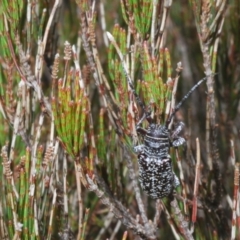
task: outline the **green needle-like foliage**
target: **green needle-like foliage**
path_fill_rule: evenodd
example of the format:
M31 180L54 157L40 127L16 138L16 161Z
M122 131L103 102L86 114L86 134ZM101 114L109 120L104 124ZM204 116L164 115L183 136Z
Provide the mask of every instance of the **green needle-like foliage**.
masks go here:
M240 5L239 0L191 0L187 1L147 0L94 1L80 0L66 1L18 0L12 1L2 0L0 4L0 150L0 239L12 240L91 239L188 239L239 239L240 234L239 215L239 127L239 106L240 92L239 75ZM143 192L139 183L139 167L154 160L158 164L166 160L171 162L172 171L177 175L181 183L171 195L156 201ZM186 100L172 117L168 137L170 143L182 136L187 142L177 148L169 147L167 160L161 158L161 146L154 155L148 153L146 131L152 124L163 125L181 99ZM186 94L204 75L208 77L185 99ZM164 169L156 172L150 168L153 180L157 174L165 174ZM133 152L140 148L141 158ZM165 184L152 181L152 184Z
M66 151L73 157L78 157L81 149L83 147L83 143L85 128L87 111L88 107L88 99L86 93L84 89L80 87L80 80L75 71L73 70L68 71L67 66L68 62L66 62L65 69L67 69L65 73L65 80L59 79L55 87L54 91L56 95L52 98L52 107L54 116L54 120L56 125L56 129Z
M22 16L23 7L26 2L23 0L11 1L3 0L2 2L1 0L0 15L0 33L1 39L0 37L1 56L4 57L10 57L10 50L8 47L7 39L6 35L7 31L13 40L14 38L15 40L16 34L19 30L19 28ZM8 26L8 30L6 29L6 25Z
M132 27L137 29L137 31L141 34L142 38L145 38L147 33L149 33L149 31L152 19L153 1L149 0L143 0L139 1L135 0L122 0L121 3L122 10L124 19L128 24L132 25Z
M167 101L171 101L172 87L166 80L164 83L163 79L166 75L168 80L171 76L171 66L169 53L167 49L164 51L160 50L159 59L153 58L149 54L146 43L144 46L142 66L143 68L143 79L145 79L145 82L142 82L142 86L144 95L144 100L152 105L156 116L158 120L157 121L161 122L161 119L164 119L168 116L164 116L166 107ZM164 63L165 61L165 65L163 65Z

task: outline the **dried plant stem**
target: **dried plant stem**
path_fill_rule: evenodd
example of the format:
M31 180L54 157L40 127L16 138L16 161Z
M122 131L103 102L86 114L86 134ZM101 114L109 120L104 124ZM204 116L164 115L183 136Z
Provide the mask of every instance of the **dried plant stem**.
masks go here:
M63 194L64 204L64 215L65 221L64 221L66 225L66 226L63 227L67 228L68 226L68 202L67 185L67 169L68 171L67 166L67 155L68 154L64 153L63 164L63 192L64 196Z
M240 176L239 163L237 163L235 164L234 175L234 192L233 196L232 211L232 223L231 236L231 240L237 239L236 238L236 234L237 216L237 211L240 211L237 208L239 201L240 196L239 195L239 184ZM238 230L240 230L239 228Z
M44 96L41 87L37 81L37 80L34 74L32 73L30 65L28 64L28 60L23 50L22 46L20 42L19 36L17 36L16 40L16 44L18 49L21 68L21 70L18 66L18 71L21 77L25 82L27 85L33 88L37 96L37 98L42 108L43 112L47 112L50 117L52 112L51 110L51 107L49 103Z
M103 91L101 91L102 83L102 78L101 80L98 70L98 66L97 68L95 60L94 55L96 58L97 51L95 47L93 45L94 50L93 52L89 43L88 32L88 30L90 30L87 26L85 14L83 12L81 15L80 21L81 19L82 35L83 47L85 51L92 73L93 77L98 88L100 93ZM105 98L104 100L104 104L105 108L107 106L107 102ZM90 20L90 24L94 24L92 22L92 18L91 20L89 16L88 21L89 22ZM93 40L94 36L91 36L91 40ZM91 32L91 34L94 34L94 32ZM92 28L91 30L93 30Z
M78 240L82 239L81 238L83 223L83 204L82 197L81 178L81 173L80 175L81 168L82 170L80 163L79 165L79 160L75 160L77 161L74 161L75 172L76 178L77 189L78 203L78 209L79 207L78 214L79 212L78 221L78 234L76 239Z
M16 111L15 116L13 127L13 133L11 145L10 158L8 159L12 162L14 158L14 150L17 136L19 128L20 119L22 103L20 98L17 103L17 107Z
M18 193L16 192L14 183L13 174L11 170L11 162L8 157L7 146L3 146L1 154L1 155L3 159L2 165L3 163L3 169L6 181L7 181L7 208L9 208L8 211L11 210L12 215L12 219L10 219L10 222L13 223L13 230L11 227L10 234L10 238L14 233L14 236L18 236L19 232L20 231L21 231L22 226L23 225L18 222L18 216L16 210L16 200L18 200L20 198L14 194Z
M36 134L34 142L33 151L33 156L36 157L37 149L41 135L41 131L43 124L44 118L44 114L41 114L39 118L37 130L36 131L35 130Z
M223 24L224 19L223 14L226 9L227 0L222 0L221 3L221 5L219 9L218 10L217 14L212 22L210 27L209 28L208 33L210 33L214 31L214 27L215 29L217 24L220 20L222 22L219 24L220 26L219 28L221 32L221 28ZM218 34L220 33L218 30Z
M37 203L35 198L34 201L34 230L31 230L35 232L34 233L36 237L36 238L40 240L39 232L38 219L37 212L38 214L37 207Z
M154 56L155 48L155 35L156 27L157 11L157 6L158 2L159 1L155 0L153 2L153 12L152 16L151 31L151 44L152 56Z
M2 201L0 201L0 238L4 240L10 240L9 236L8 235L7 227L6 226L6 222L5 222L3 217L4 217L3 207L2 205Z
M64 58L65 62L64 67L64 72L62 84L62 88L65 88L66 86L67 74L68 76L70 63L72 52L72 51L70 43L67 41L65 41L64 46Z
M74 46L72 46L73 59L76 70L76 76L77 76L79 80L79 84L80 88L81 89L83 90L85 95L87 95L87 94L84 82L82 75L82 74L79 62L78 57L76 50L76 47Z
M237 227L236 231L237 229L237 234L236 238L239 239L240 239L240 192L239 190L238 195L237 207L236 212L236 223Z
M163 6L163 12L161 18L161 23L157 36L158 34L158 37L156 43L155 49L163 48L164 36L163 38L164 34L164 29L166 25L167 16L168 16L169 9L172 3L170 2L172 1L164 1Z
M209 102L207 99L206 108L206 149L207 161L210 172L211 171L213 167L211 152L210 143L210 115L209 106Z
M136 43L135 45L131 45L130 48L130 63L131 61L130 75L131 79L134 79L135 68L136 62L135 64L136 58L135 60L137 45L136 47Z
M194 223L196 222L197 208L197 199L198 189L200 178L200 172L201 168L200 163L201 158L200 155L200 145L198 137L196 140L197 153L196 151L196 159L197 159L195 171L195 179L194 186L193 201L192 218L192 223Z
M83 228L81 236L81 240L82 240L86 239L85 235L87 224L87 222L89 214L89 209L86 209L85 211L85 215L83 223Z
M180 74L182 70L182 65L180 61L177 65L176 74L175 78L173 79L170 78L170 75L168 81L170 85L170 81L173 81L173 85L172 96L171 101L167 101L167 106L165 112L166 116L169 116L171 114L171 110L174 109L176 100L176 94L177 90L178 82L180 75ZM170 130L173 122L173 121L171 121L171 123L169 124L169 128Z
M175 217L178 224L179 229L181 233L186 240L192 240L194 239L191 233L188 228L188 223L184 218L178 205L178 203L175 197L174 197L170 204L173 210L174 216Z
M127 210L128 209L125 209L123 205L111 196L107 196L107 192L104 192L98 188L97 184L95 184L93 180L87 175L86 175L88 183L88 189L91 191L95 192L95 193L101 201L102 203L108 207L110 211L112 211L115 217L116 218L120 220L127 228L132 230L142 237L144 237L148 239L155 239L157 238L153 235L147 235L147 233L145 229L142 225L138 224L135 219L132 218ZM103 181L102 183L100 179L96 178L98 182L99 182L101 186L104 186Z
M17 232L16 232L13 237L12 240L20 240L20 236L18 235L21 235Z
M28 1L27 6L27 49L26 53L28 57L30 54L31 38L31 21L33 17L32 15L32 11L31 11L33 6L31 5L33 5L32 1Z
M0 98L0 111L4 119L7 120L8 119L7 116L3 102L2 98Z
M124 57L119 47L116 42L116 41L111 33L107 32L107 35L110 42L112 43L116 50L122 63L122 66L125 72L127 78L131 85L132 84L133 86L133 83L128 71L128 65L127 65L125 60L124 62Z
M56 187L53 191L52 207L51 210L50 214L50 218L48 228L47 240L51 240L53 224L53 218L55 210L56 204L57 194L57 190Z
M95 240L99 240L102 239L103 234L106 232L109 226L112 222L114 218L114 216L112 212L108 212L108 214L106 216L104 220L104 225L101 229L101 230L98 235L95 239Z
M121 226L121 221L118 221L115 227L109 240L113 240L116 239L116 235L119 230Z
M232 166L234 167L235 165L236 160L234 146L235 148L234 143L234 141L232 140L230 140L230 158Z
M174 221L171 216L169 212L165 206L164 205L162 201L161 202L162 210L163 208L165 215L166 213L167 220L171 228L173 234L176 240L180 240L181 239L179 234L178 233L178 232L174 224Z
M156 204L155 206L156 212L154 217L154 221L153 221L155 228L157 228L160 217L162 210L162 209L161 205L162 207L161 200L159 199L156 200Z
M127 34L126 45L127 49L130 49L131 45L131 35L132 37L131 27L128 27ZM129 56L127 53L126 58L126 62L129 63ZM135 44L133 45L135 50L137 49L137 44ZM108 33L107 31L107 36L110 41L111 41L109 38ZM132 75L131 76L132 78Z
M49 136L50 140L50 146L53 146L54 144L54 131L55 133L54 129L55 131L54 117L52 113L51 121L50 134L50 138Z
M173 87L171 100L167 100L166 106L165 113L166 118L171 115L172 112L170 112L174 109L176 101L176 94L177 90L178 82L180 75L181 70L182 72L182 64L180 61L177 65L176 73L178 74L176 76L173 80L169 75L168 78L167 84L171 85L172 83L173 85ZM171 119L171 121L168 126L169 129L171 129L173 121L173 119ZM167 51L167 49L164 50Z
M217 36L214 42L213 48L212 61L212 69L214 73L216 70L216 59L218 48L220 38L220 34L221 34L225 18L224 17L221 21L217 34Z
M35 68L35 74L38 84L40 83L42 74L43 66L43 59L44 61L43 55L45 51L47 41L49 32L50 30L51 25L57 9L58 8L61 1L59 0L55 0L55 2L54 4L50 15L45 29L44 36L42 41L39 41L38 46L38 51Z
M164 4L165 5L163 9L163 14L161 22L160 31L160 35L159 33L160 37L162 37L166 22L168 12L169 6Z
M41 135L41 131L43 124L44 118L44 114L42 113L39 118L39 121L36 133L35 141L34 142L32 158L30 177L31 181L31 187L33 191L31 194L34 195L35 187L35 181L34 181L36 169L36 161L37 153L37 149L39 142L40 137Z
M208 143L207 150L207 156L208 162L210 169L212 166L212 162L215 167L213 168L215 168L219 160L218 150L217 145L217 134L216 123L215 102L214 95L213 82L213 78L210 59L209 50L207 46L203 46L202 50L203 52L204 66L205 70L205 74L207 74L207 85L208 89L207 105L207 109L206 128L207 126L206 133L206 142Z
M187 191L185 182L184 177L182 165L181 160L179 156L178 150L177 147L175 151L177 162L178 167L179 171L180 179L182 187L182 197L185 199L187 199ZM184 203L184 212L187 213L187 208L186 201L182 202Z
M103 37L105 46L108 46L109 44L108 39L106 33L106 23L105 12L104 7L103 0L101 0L99 4L100 16L100 21L103 32Z
M214 98L213 77L212 73L214 72L216 63L215 58L217 51L218 44L219 40L218 39L221 32L224 20L224 16L223 14L226 8L226 0L222 0L220 4L221 4L217 11L215 16L210 14L211 8L211 4L207 2L203 1L202 6L202 11L200 16L198 16L199 12L194 9L196 23L199 36L200 43L203 56L203 64L206 76L208 77L207 82L208 94L206 110L207 111L206 122L206 140L207 144L206 148L207 152L207 160L210 170L214 169L213 168L213 164L217 165L218 157L218 151L216 142L217 138L216 127L215 104ZM210 53L210 48L213 46L213 52L212 57ZM196 1L193 5L196 6ZM213 36L218 36L214 39ZM215 42L212 46L213 41ZM198 20L200 21L198 25ZM209 26L210 22L212 24Z

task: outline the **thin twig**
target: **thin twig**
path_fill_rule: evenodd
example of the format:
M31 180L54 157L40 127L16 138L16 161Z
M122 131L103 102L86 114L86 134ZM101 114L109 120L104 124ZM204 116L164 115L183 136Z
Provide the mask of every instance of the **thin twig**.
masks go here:
M68 199L67 182L67 155L68 154L64 153L63 164L63 192L64 208L64 215L66 227L65 225L64 228L68 227L68 213L69 215L68 206Z
M100 21L103 32L103 38L105 46L109 47L108 46L109 44L108 39L106 33L106 20L105 16L104 3L103 4L104 0L101 0L99 4L100 16Z
M231 236L231 240L237 239L236 238L236 229L237 221L236 223L237 217L237 208L239 200L239 182L240 178L239 163L237 163L235 164L234 175L234 191L233 195L232 212L232 223Z
M44 36L42 41L39 41L38 45L39 45L38 53L36 61L35 70L35 75L38 83L40 83L41 78L42 74L43 66L43 62L44 58L43 57L45 50L47 42L48 36L53 19L55 15L56 11L59 6L60 2L60 0L55 0L55 2L54 4L48 20L44 33Z
M198 189L200 178L200 169L201 171L200 164L200 159L201 161L200 152L200 147L199 140L197 137L196 142L196 159L197 159L195 171L195 178L194 187L193 200L192 217L192 223L194 223L196 222L197 208L197 199Z
M155 48L155 34L156 28L157 12L157 8L158 2L157 0L153 0L153 11L152 16L151 31L151 43L152 57L154 56Z
M162 200L158 199L156 201L156 207L155 205L156 212L154 217L154 221L153 221L155 228L157 228L159 220L160 220L161 213L162 211L162 206L161 201Z
M137 223L135 219L131 217L130 213L125 208L122 204L107 193L107 188L106 191L104 191L100 190L97 184L87 175L86 176L88 183L88 189L91 191L95 192L95 193L104 205L108 206L109 210L113 212L114 216L122 222L127 228L132 230L136 233L142 237L149 239L155 239L157 238L153 235L148 235L148 233L143 226ZM98 183L103 187L104 187L104 183L96 176L95 176Z
M48 228L47 240L50 240L52 236L53 220L55 209L56 205L57 193L57 189L55 188L53 192L52 207L51 206L50 216Z
M182 162L179 155L178 150L176 147L175 152L176 158L179 171L179 173L182 189L182 195L185 200L187 198L187 188L184 178L182 163ZM185 201L184 202L184 211L186 215L187 212L187 206Z
M121 221L118 221L115 227L109 240L112 240L116 239L116 235L118 232L121 226Z
M103 226L95 239L95 240L99 240L102 239L103 233L104 235L105 231L106 233L110 225L113 221L114 217L114 214L112 212L108 212L108 213L105 217L103 222Z
M164 205L162 201L161 200L161 205L163 210L166 215L167 220L171 228L173 234L176 240L180 240L181 239L179 234L178 233L178 232L174 224L174 218L173 220L169 212L165 206Z
M78 209L79 214L78 219L78 231L77 240L80 240L82 232L83 222L83 207L82 196L81 179L80 171L81 167L78 161L79 160L75 161L74 160L75 173L76 177L77 191L78 201L78 205L79 211Z
M181 212L180 207L179 209L178 203L175 197L174 197L170 204L173 210L174 216L176 218L178 225L180 231L183 236L186 240L192 240L194 239L191 233L188 228L188 223L185 219Z

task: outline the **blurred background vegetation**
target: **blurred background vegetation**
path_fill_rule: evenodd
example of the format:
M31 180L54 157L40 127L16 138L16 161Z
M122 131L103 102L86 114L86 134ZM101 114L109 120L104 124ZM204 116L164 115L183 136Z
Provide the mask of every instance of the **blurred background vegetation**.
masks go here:
M41 0L26 1L22 0L9 1L2 0L0 7L0 125L0 232L0 239L240 239L239 155L240 151L240 119L239 115L240 81L240 0L163 1L135 0L110 1L64 0L49 1ZM174 124L182 120L185 124L184 136L188 142L177 150L171 148L171 155L175 172L180 178L182 184L177 190L177 207L171 204L172 199L152 200L138 187L138 160L132 150L134 145L143 140L136 135L135 125L142 113L128 85L124 64L141 98L147 106L151 105L156 123L163 124L175 102L179 101L199 80L208 75L207 85L203 84L188 98L175 117ZM196 154L200 150L202 162L198 166ZM116 42L109 40L106 32L111 32ZM200 149L196 145L196 137L200 143ZM198 192L194 185L197 180ZM176 213L179 206L181 214ZM183 228L181 222L188 224ZM213 80L212 73L217 73Z

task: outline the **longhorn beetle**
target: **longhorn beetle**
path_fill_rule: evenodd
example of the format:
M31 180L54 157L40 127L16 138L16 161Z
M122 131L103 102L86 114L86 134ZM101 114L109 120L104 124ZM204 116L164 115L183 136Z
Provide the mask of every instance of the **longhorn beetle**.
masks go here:
M151 112L146 110L145 106L136 92L134 88L133 83L128 73L124 58L116 42L111 34L107 32L107 35L109 39L114 46L122 62L122 65L125 76L136 100L143 111L143 116L137 124L136 127L137 132L143 136L144 140L143 144L134 147L134 151L138 153L139 175L139 180L142 187L145 192L154 199L162 198L171 195L173 191L180 183L178 178L173 171L172 167L171 158L169 154L170 147L177 147L182 145L186 140L178 135L185 125L181 122L171 135L169 125L173 117L190 95L200 84L206 80L208 76L202 79L195 85L191 89L175 107L164 125L157 124L153 123L153 119L151 117ZM146 119L150 126L146 129L142 128L141 123Z
M137 124L136 127L137 132L143 136L144 140L143 144L134 147L134 151L138 153L139 175L139 180L142 188L151 198L156 199L166 197L172 194L174 188L180 185L179 179L178 178L173 171L172 166L171 158L169 152L170 147L177 147L181 145L185 142L185 138L178 136L185 125L181 122L171 135L169 128L169 124L176 113L194 90L203 82L208 79L207 77L203 78L195 85L189 91L177 105L173 110L169 117L164 125L157 124L153 123L153 120L150 115L151 115L150 111L146 111L145 107L138 95L135 91L133 84L125 68L124 71L129 85L138 103L143 110L143 116ZM147 129L142 128L141 124L145 119L148 121L149 125Z
M144 137L144 143L140 145L134 147L134 151L138 153L139 175L139 180L143 190L151 197L154 199L162 198L170 195L176 187L180 185L179 179L178 178L173 171L172 166L171 158L169 152L170 147L177 147L181 145L185 142L185 138L178 136L185 125L181 122L171 135L169 128L168 129L169 125L173 117L190 95L201 83L207 79L207 76L201 80L195 85L189 91L177 105L173 110L169 117L164 125L157 124L153 123L153 120L150 116L150 112L146 110L144 105L139 97L135 91L132 82L127 73L125 73L127 77L129 85L137 101L143 110L143 116L137 124L136 127L137 132ZM140 125L145 119L148 121L149 125L147 129L142 128Z

